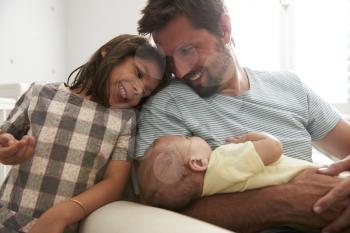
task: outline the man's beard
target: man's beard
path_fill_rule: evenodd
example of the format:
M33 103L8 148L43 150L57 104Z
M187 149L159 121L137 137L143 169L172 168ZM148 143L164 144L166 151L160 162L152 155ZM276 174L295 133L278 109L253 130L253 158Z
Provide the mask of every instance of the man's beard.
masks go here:
M211 59L212 62L203 68L202 75L205 79L206 82L204 86L198 85L194 86L190 84L192 88L199 96L204 97L208 97L214 94L219 92L219 89L222 85L226 78L228 68L231 63L232 59L231 55L229 51L221 41L216 44L217 50L217 54L215 59Z
M195 86L190 84L190 85L192 88L199 96L204 97L208 97L214 94L215 93L217 93L221 83L222 79L221 77L219 78L215 78L207 71L206 71L202 73L206 73L206 82L207 82L205 86Z

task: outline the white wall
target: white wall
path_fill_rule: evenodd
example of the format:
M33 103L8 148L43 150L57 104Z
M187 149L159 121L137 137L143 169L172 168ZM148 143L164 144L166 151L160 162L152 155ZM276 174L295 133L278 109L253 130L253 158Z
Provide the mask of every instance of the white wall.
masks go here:
M348 57L348 51L347 46L350 46L347 36L350 20L349 15L349 11L347 0L339 0L335 1L331 0L309 0L305 1L295 1L295 25L296 29L295 52L295 69L300 76L303 77L303 81L319 93L328 101L334 103L343 102L347 102L349 84L348 77Z
M0 83L23 82L38 80L44 80L51 81L58 80L65 72L65 64L64 62L66 54L65 48L64 7L64 2L60 0L0 0Z
M70 71L86 61L97 48L118 34L127 33L137 33L137 21L140 17L139 12L145 4L145 0L135 0L129 1L117 0L5 0L0 0L0 84L18 82L30 83L34 81L46 81L50 82L65 81Z
M349 0L309 0L305 1L301 0L226 0L227 4L231 13L232 29L238 55L242 64L254 69L271 70L287 69L294 72L309 86L327 101L333 103L346 102L349 97L348 64L349 30L350 21L349 13L350 7Z
M276 70L280 69L280 42L281 44L279 28L281 23L279 9L280 7L278 2L269 0L264 1L260 0L225 0L231 17L231 22L232 32L235 43L236 52L240 62L243 66L247 66L254 69L271 70Z
M120 0L66 0L67 12L67 21L68 61L68 70L70 71L77 67L84 62L102 45L117 35L126 33L133 34L137 34L137 22L140 17L140 11L143 7L146 1L144 0L134 0L130 1Z

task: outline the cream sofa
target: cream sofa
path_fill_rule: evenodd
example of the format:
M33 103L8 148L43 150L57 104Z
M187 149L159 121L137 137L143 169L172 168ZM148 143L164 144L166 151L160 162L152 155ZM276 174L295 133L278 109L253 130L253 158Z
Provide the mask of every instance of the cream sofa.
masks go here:
M87 217L81 224L79 233L183 233L228 233L232 232L205 222L192 218L170 211L158 208L147 206L133 202L123 201L117 201L104 206L96 210Z

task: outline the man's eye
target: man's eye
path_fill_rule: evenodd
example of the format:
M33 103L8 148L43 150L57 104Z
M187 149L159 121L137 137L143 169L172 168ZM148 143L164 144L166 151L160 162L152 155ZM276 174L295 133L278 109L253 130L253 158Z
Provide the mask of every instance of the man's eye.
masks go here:
M179 52L183 55L187 55L192 53L194 50L195 49L191 46L187 47L181 48Z

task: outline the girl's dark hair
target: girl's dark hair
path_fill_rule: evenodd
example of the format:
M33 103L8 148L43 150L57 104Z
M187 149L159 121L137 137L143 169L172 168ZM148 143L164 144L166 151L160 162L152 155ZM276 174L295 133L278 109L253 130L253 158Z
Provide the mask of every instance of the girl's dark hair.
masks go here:
M65 84L67 86L72 90L74 90L80 93L84 92L86 96L91 96L91 100L103 105L109 108L109 90L108 86L109 84L108 80L112 69L120 64L127 58L132 57L136 57L144 59L152 59L159 65L162 73L163 73L165 65L165 59L158 53L157 49L150 44L147 39L141 36L125 34L116 37L105 44L94 53L88 62L80 66L71 72ZM161 83L156 90L157 91L168 83L168 78L164 76L161 81Z
M191 23L194 28L202 28L206 29L216 35L221 36L222 34L219 25L221 15L225 12L225 5L223 0L148 0L146 7L142 11L143 16L138 22L138 32L144 35L149 34L164 27L167 23L175 17L180 15L184 15Z

